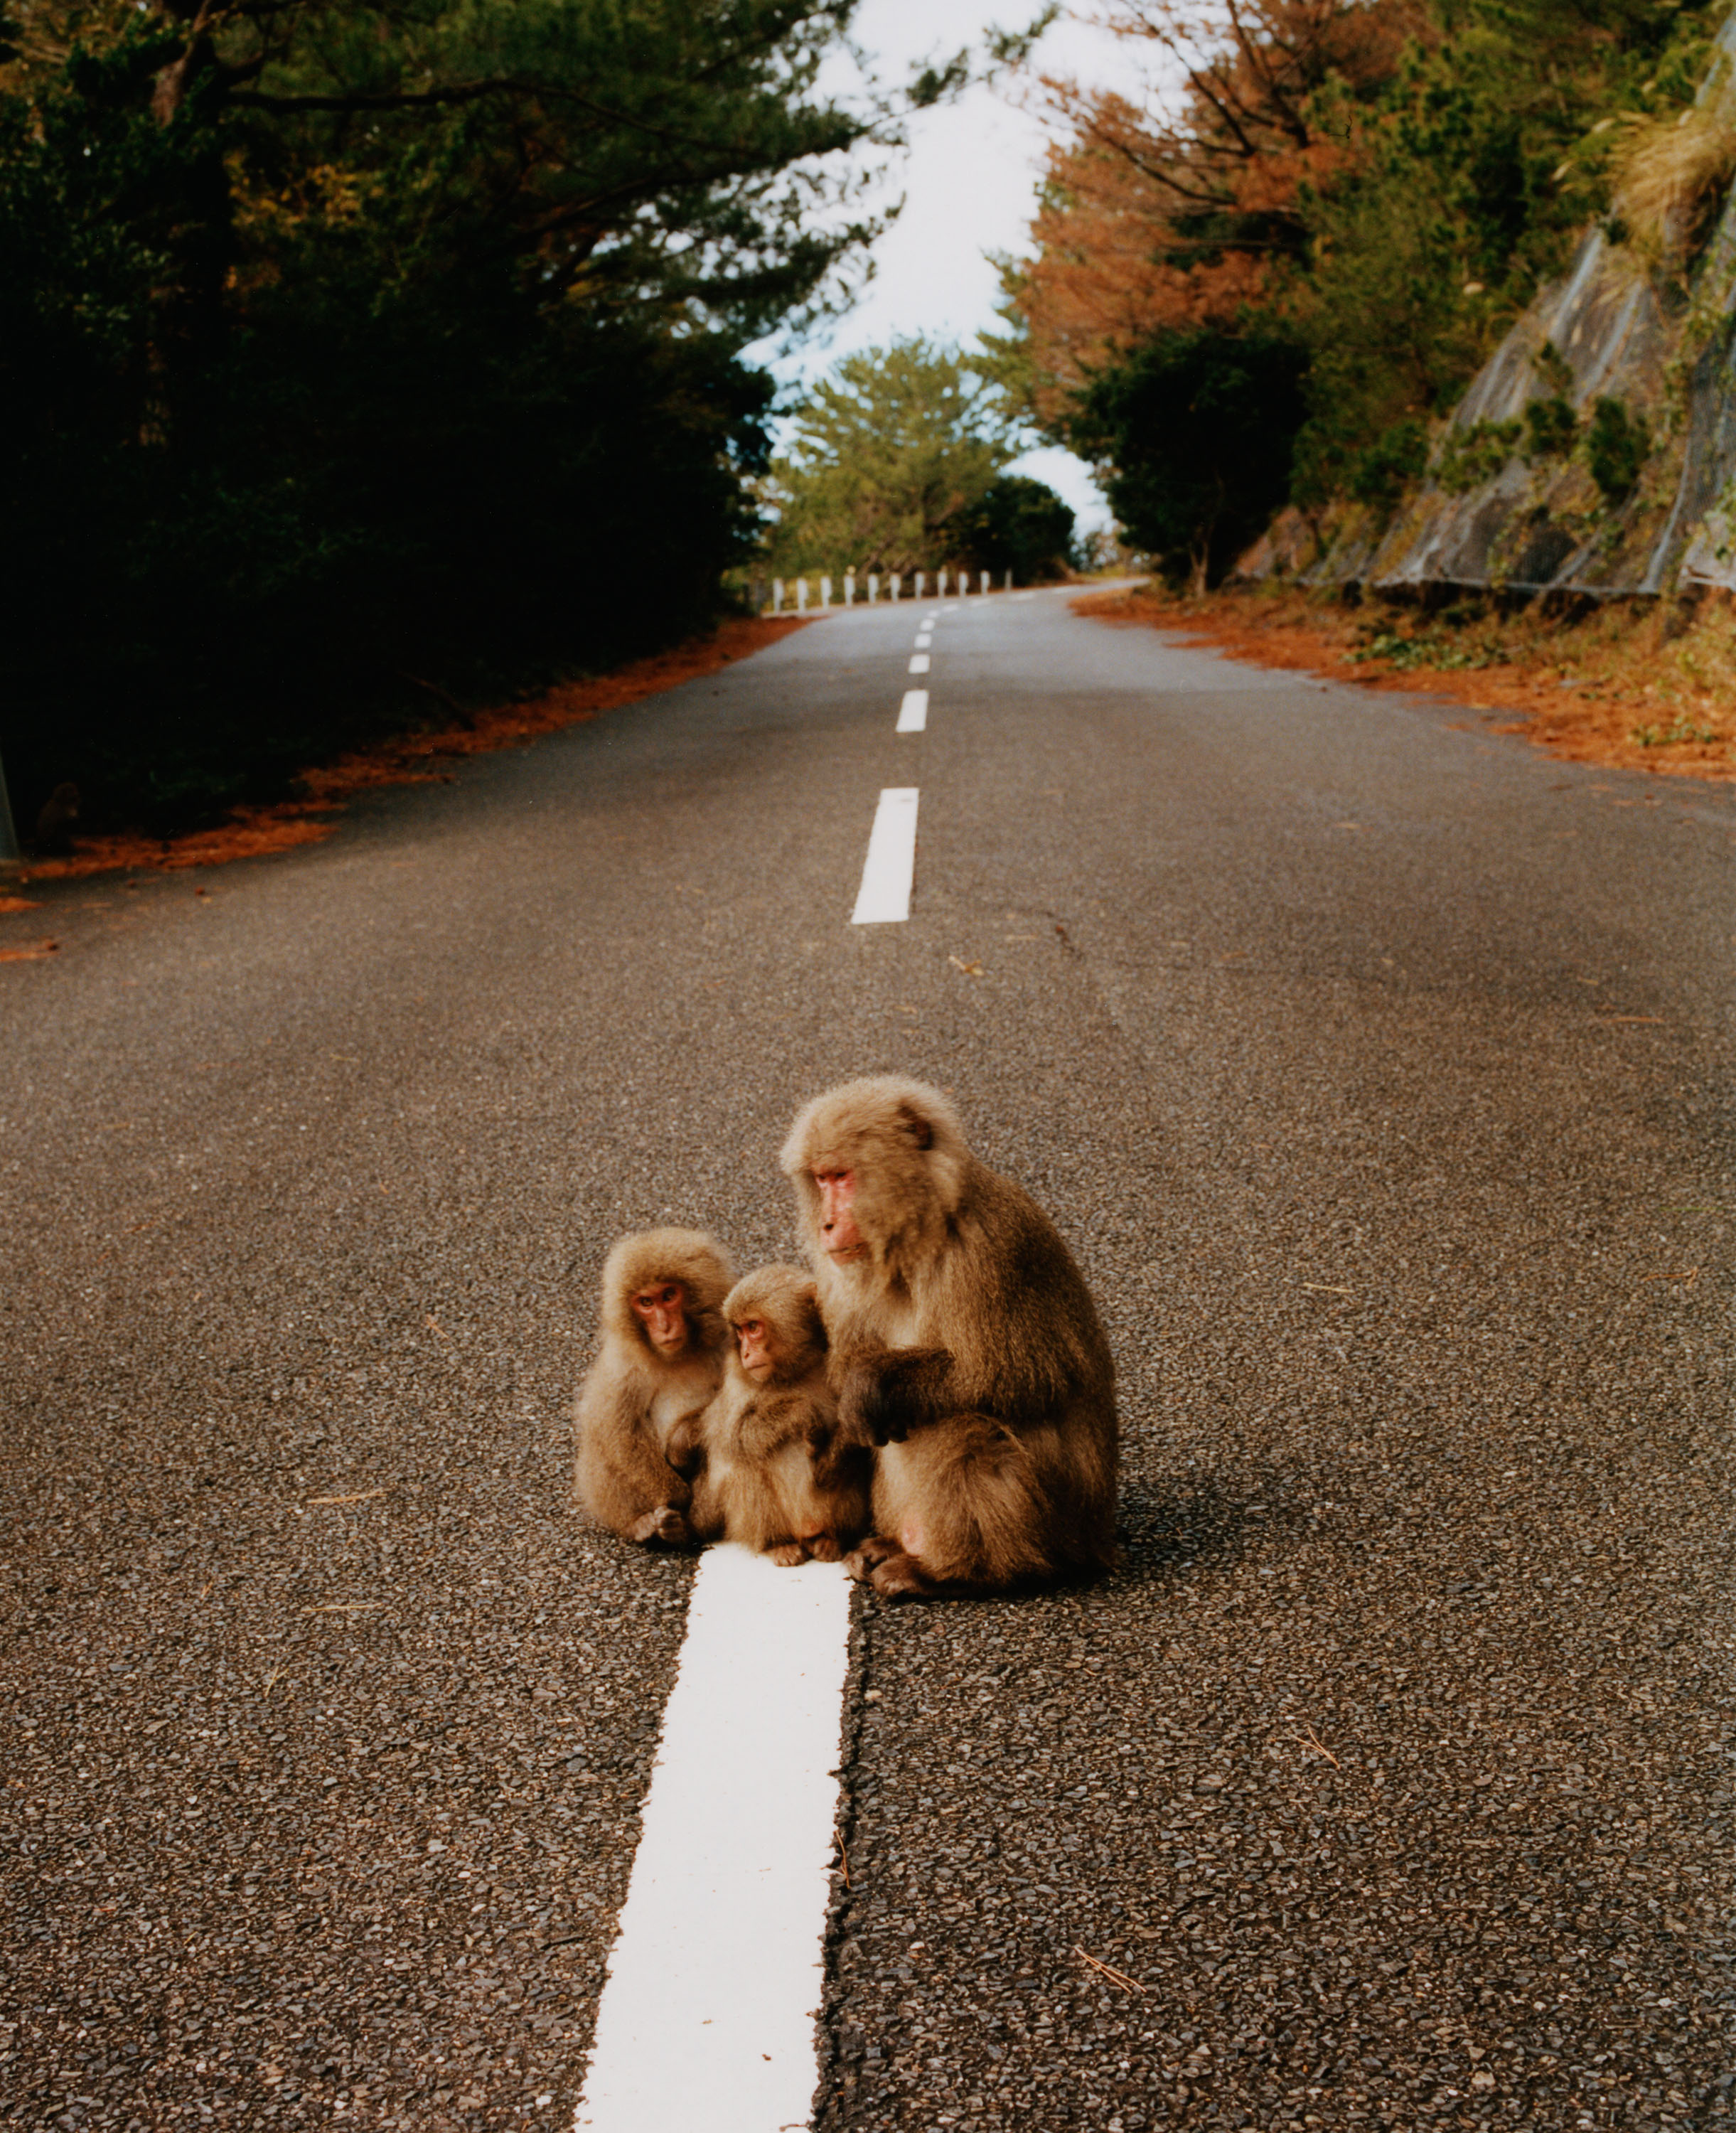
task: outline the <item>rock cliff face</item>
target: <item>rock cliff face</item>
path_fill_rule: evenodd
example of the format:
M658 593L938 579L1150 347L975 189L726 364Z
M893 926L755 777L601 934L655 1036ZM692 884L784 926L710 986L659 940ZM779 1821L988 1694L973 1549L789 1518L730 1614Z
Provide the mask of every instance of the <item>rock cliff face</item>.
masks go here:
M1654 275L1637 252L1596 228L1583 238L1568 275L1543 290L1477 375L1436 443L1426 483L1389 520L1349 508L1314 520L1288 509L1237 567L1239 576L1296 575L1306 582L1397 591L1434 586L1613 596L1659 594L1696 583L1736 589L1736 189L1731 190L1686 289ZM1719 35L1716 61L1700 94L1699 115L1736 123L1736 14Z

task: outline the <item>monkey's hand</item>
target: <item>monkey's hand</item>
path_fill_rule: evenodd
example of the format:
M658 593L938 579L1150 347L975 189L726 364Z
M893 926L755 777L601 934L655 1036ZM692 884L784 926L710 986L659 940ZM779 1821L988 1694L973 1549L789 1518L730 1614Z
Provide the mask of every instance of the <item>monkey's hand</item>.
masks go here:
M852 1439L843 1429L821 1423L808 1433L807 1444L810 1470L815 1485L826 1491L866 1485L872 1476L872 1457L869 1447Z
M945 1348L882 1350L850 1360L839 1389L839 1425L847 1442L877 1446L904 1440L913 1428L920 1428L943 1410L942 1395L954 1360Z
M798 1393L773 1392L757 1394L745 1403L736 1420L734 1445L740 1456L755 1461L765 1461L791 1443L805 1438L814 1422L813 1404Z
M705 1462L705 1448L700 1427L701 1410L680 1418L672 1428L665 1447L665 1458L671 1468L690 1482L702 1471Z

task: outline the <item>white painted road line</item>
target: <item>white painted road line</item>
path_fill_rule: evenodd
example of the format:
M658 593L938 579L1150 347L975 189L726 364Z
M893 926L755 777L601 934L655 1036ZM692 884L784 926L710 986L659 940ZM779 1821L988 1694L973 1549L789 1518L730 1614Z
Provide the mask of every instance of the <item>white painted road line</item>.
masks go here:
M918 689L906 691L902 698L896 729L898 733L919 732L925 730L929 698L928 691Z
M931 662L929 653L923 652L913 653L910 660L907 671L913 674L927 673L930 670Z
M598 2013L596 2039L575 2126L589 2133L775 2133L809 2126L818 2074L815 2021L823 1991L823 1939L834 1839L849 1614L849 1582L839 1566L814 1563L788 1570L733 1545L702 1557L692 1589L685 1643L642 1818L642 1832Z
M914 869L919 788L886 788L881 792L852 921L855 925L906 922L908 918Z
M922 632L918 634L914 641L916 648L920 650L931 647L933 642L932 633Z

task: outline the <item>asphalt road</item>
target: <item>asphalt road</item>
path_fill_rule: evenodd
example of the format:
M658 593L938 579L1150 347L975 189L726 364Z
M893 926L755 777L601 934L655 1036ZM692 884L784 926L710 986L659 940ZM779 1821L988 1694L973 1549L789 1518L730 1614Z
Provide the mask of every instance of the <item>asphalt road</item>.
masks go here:
M747 1264L794 1245L776 1150L797 1102L836 1078L898 1066L951 1088L981 1151L1050 1207L1096 1288L1118 1357L1126 1432L1122 1568L1094 1590L919 1611L858 1604L820 2125L825 2128L1715 2127L1733 2116L1731 1115L1736 808L1730 792L1562 766L1459 709L1238 667L1039 598L969 602L938 625L926 732L894 735L916 609L834 616L717 676L353 810L330 844L217 872L48 887L44 909L0 920L0 946L54 933L56 960L0 965L4 1591L0 1694L0 2121L34 2127L555 2126L570 2123L692 1572L584 1529L567 1509L567 1399L587 1355L594 1276L615 1233L665 1220L716 1225ZM921 787L916 896L906 926L848 924L878 790Z

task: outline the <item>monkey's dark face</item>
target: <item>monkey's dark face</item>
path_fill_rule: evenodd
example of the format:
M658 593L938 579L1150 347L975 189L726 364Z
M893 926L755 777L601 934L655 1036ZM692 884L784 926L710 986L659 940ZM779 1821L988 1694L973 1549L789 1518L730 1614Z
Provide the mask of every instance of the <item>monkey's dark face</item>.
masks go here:
M762 1382L770 1377L777 1365L771 1329L763 1319L755 1317L740 1321L733 1327L743 1371L757 1382Z
M683 1354L690 1342L686 1294L683 1283L666 1281L636 1292L630 1298L631 1307L644 1327L646 1337L658 1354L671 1360Z
M858 1229L854 1210L856 1191L856 1173L851 1169L820 1169L812 1172L820 1205L820 1232L823 1248L835 1264L845 1264L866 1256L868 1248Z

